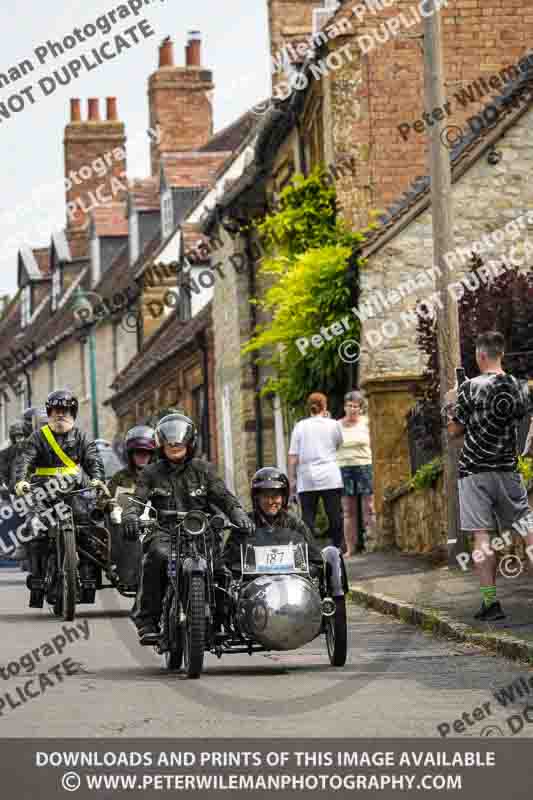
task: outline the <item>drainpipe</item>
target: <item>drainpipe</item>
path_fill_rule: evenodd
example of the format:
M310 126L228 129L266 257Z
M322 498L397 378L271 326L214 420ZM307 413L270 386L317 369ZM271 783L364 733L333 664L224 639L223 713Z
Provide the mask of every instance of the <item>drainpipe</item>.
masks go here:
M259 368L255 356L252 356L252 371L255 394L254 403L256 419L256 458L257 468L263 467L264 462L263 433L263 419L261 401L259 394L260 390L259 379ZM251 243L251 234L247 229L244 235L246 260L248 267L248 287L250 299L256 296L256 284L254 264L254 258ZM257 313L255 304L250 303L250 320L251 332L253 332L257 325Z

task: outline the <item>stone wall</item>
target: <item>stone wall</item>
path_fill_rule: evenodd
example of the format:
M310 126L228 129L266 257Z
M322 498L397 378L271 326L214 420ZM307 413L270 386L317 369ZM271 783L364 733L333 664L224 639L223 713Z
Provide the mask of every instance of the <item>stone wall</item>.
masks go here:
M443 477L441 473L434 487L421 490L409 490L405 485L389 493L384 503L382 543L382 547L393 547L407 553L430 554L439 554L443 556L446 552L447 540L445 514L446 513L443 486Z
M363 342L360 364L361 376L366 380L385 375L422 372L424 359L416 344L416 328L407 312L413 312L418 301L428 297L435 291L435 282L430 272L433 263L431 210L427 209L370 257L361 275L360 310L372 306L376 314L362 323ZM500 229L520 216L525 215L522 227L499 237L501 241L488 250L485 259L509 261L510 250L515 247L514 256L524 258L528 238L533 232L533 214L526 214L533 206L533 149L531 145L533 134L533 110L529 110L496 144L502 159L495 165L490 165L485 154L452 186L455 247L465 247ZM452 265L455 282L467 273L467 258ZM391 308L378 312L375 300L378 289ZM530 254L524 265L533 266ZM405 289L413 287L408 295Z

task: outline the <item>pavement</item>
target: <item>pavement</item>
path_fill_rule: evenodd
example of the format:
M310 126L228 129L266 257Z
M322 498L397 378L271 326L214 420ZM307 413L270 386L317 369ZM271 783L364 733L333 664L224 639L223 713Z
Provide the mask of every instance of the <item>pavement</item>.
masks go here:
M477 577L471 570L467 572L436 565L423 556L408 555L393 551L380 553L363 553L346 560L352 601L385 614L390 614L404 622L418 626L426 631L483 647L511 659L533 664L533 574L526 569L516 577L497 576L497 596L507 616L506 620L489 623L478 622L473 618L482 603Z

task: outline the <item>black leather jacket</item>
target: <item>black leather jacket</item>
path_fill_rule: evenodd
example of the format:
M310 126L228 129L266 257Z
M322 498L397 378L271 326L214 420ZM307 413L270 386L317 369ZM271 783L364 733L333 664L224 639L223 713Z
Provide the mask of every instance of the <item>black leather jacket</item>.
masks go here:
M0 482L3 483L12 491L15 483L15 469L16 459L23 447L23 442L16 444L11 444L6 448L0 452Z
M146 466L138 478L132 500L127 510L124 518L141 516L144 508L137 503L145 504L150 499L155 510L174 510L183 511L200 510L208 513L217 511L215 506L232 520L234 511L238 509L243 512L240 502L228 489L216 473L213 466L207 462L197 459L193 459L181 464L173 464L164 457L159 460ZM168 497L157 496L149 498L155 488L168 492Z
M86 435L74 426L67 434L53 434L56 440L62 449L75 463L81 467L90 479L96 479L105 480L105 472L103 462L94 442L89 441ZM30 480L36 468L64 467L64 465L51 448L41 431L36 431L23 444L15 462L15 482ZM47 476L46 480L54 476Z
M308 527L298 516L291 512L282 510L273 518L269 519L259 512L253 512L248 515L254 522L258 530L264 531L270 529L275 537L275 533L289 530L295 532L294 542L304 539L308 546L309 564L321 569L323 565L321 551ZM232 530L224 546L223 559L224 563L233 570L240 570L241 565L240 548L241 544L251 543L254 537ZM283 544L287 538L285 535Z

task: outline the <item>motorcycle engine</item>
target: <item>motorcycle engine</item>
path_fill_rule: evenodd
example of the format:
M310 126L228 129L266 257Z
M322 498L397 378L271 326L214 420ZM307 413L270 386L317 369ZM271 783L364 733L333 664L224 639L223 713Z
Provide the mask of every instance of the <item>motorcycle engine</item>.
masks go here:
M317 590L309 580L297 575L263 575L250 582L241 590L237 610L237 619L240 629L268 649L281 651L299 648L316 637L320 631L322 616L321 598Z

